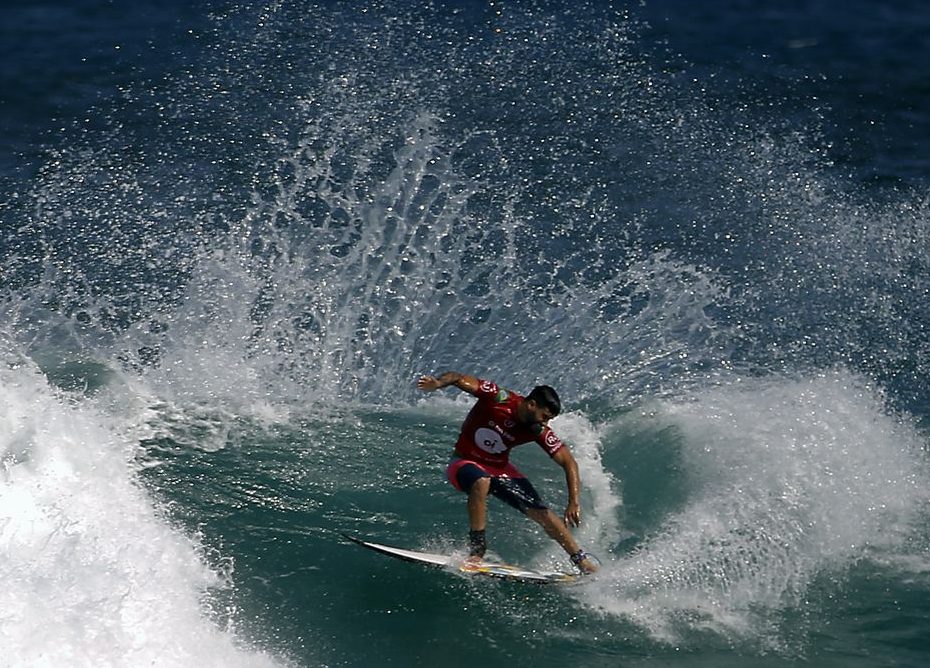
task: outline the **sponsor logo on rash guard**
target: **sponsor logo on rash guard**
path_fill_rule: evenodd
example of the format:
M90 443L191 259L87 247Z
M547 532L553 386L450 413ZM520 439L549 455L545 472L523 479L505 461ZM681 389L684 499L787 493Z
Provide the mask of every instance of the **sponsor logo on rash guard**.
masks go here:
M547 452L554 454L562 445L561 441L554 431L550 430L545 435L544 439Z
M474 435L474 442L480 449L493 454L499 454L507 450L507 448L500 435L497 431L484 427L477 429Z

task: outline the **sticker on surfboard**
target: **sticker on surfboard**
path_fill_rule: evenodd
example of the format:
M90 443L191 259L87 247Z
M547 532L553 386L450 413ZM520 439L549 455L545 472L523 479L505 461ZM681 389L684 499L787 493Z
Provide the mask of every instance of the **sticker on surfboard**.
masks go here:
M577 581L581 574L556 571L529 569L498 562L482 561L463 561L461 557L400 548L360 539L343 533L344 538L354 543L379 553L401 560L454 570L469 575L481 575L489 577L541 584L565 584Z

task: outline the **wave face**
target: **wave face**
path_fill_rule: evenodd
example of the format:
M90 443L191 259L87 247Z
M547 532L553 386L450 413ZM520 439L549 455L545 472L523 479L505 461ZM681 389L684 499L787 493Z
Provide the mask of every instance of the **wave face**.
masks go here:
M856 626L865 618L898 634L891 642L902 662L930 653L917 639L927 605L914 602L900 615L889 607L906 590L927 591L927 420L930 413L930 243L925 185L877 183L835 157L822 111L802 111L807 93L799 81L753 83L753 71L696 74L652 43L656 30L636 14L599 3L399 7L390 3L353 7L297 3L223 9L162 78L136 79L89 129L72 130L3 209L0 380L4 613L0 626L19 665L170 665L355 664L387 656L401 664L427 661L446 646L454 656L484 657L488 638L496 638L492 661L531 656L542 662L578 658L606 665L617 655L675 657L684 648L696 662L866 656L889 639ZM584 477L587 520L579 535L605 562L601 578L554 599L529 594L522 609L507 588L484 590L380 564L382 583L365 589L374 564L332 538L350 529L415 546L454 548L463 522L459 500L441 482L442 463L468 402L417 396L416 376L459 368L521 391L543 381L557 386L571 408L553 426L571 443ZM442 598L470 599L486 620L465 634L439 629L424 642L386 617L398 610L419 629ZM512 560L556 564L561 556L515 517L501 514L495 549ZM565 498L558 470L522 451L516 456L556 506ZM360 613L372 617L365 648L343 634ZM469 628L469 611L455 607L450 628ZM557 616L545 641L533 617ZM335 561L351 573L332 578Z

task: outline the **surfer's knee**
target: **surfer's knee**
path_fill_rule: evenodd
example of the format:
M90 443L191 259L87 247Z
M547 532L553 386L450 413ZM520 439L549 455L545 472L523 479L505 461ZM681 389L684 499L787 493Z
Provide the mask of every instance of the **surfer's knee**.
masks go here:
M489 494L491 485L491 479L488 477L482 477L475 480L471 485L468 491L469 498L486 499Z

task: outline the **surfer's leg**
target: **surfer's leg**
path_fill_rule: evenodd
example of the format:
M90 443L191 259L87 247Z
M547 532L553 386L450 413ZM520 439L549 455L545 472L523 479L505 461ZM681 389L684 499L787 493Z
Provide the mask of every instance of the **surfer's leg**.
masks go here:
M514 469L510 472L513 476L500 476L491 479L491 493L523 513L536 522L544 529L548 536L555 540L566 552L581 571L589 573L597 570L597 566L580 547L565 522L545 505L529 480Z
M491 485L491 478L486 476L473 481L468 491L468 503L469 527L471 531L482 531L486 529L486 517L487 499Z
M486 511L487 499L491 486L491 479L488 473L474 463L464 462L455 468L450 477L454 485L460 490L465 492L468 496L468 508L470 531L483 531L486 527Z
M549 536L558 542L570 557L572 562L584 573L592 573L597 571L599 567L598 562L583 551L573 537L569 528L561 518L549 509L527 509L526 515L541 525Z
M526 515L542 526L548 535L559 543L569 555L576 554L580 549L567 526L559 517L546 506L530 481L515 470L511 471L519 477L502 476L492 478L490 482L491 493L503 501Z
M490 477L481 477L473 482L468 491L469 538L469 557L482 558L486 551L486 515L487 499L490 488Z
M487 498L491 487L491 480L488 473L474 462L458 459L454 459L447 472L450 482L459 490L465 492L468 496L467 506L469 519L469 557L483 557L486 551L486 539L485 535Z
M528 508L525 512L527 516L536 522L544 529L548 536L558 542L569 555L577 554L580 550L580 546L578 545L564 521L557 516L554 512L547 508L541 509Z
M490 493L522 513L526 513L530 510L545 510L547 507L529 480L521 475L516 469L512 469L512 475L495 476L491 480Z

